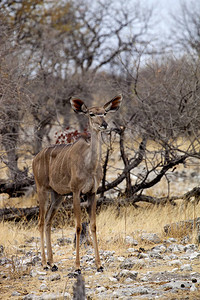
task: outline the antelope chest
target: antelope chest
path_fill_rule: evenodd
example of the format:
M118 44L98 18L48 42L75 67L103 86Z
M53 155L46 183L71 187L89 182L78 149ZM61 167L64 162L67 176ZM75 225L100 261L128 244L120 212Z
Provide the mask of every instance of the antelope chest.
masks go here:
M97 190L101 180L97 175L98 174L90 174L92 175L88 176L87 180L86 180L82 189L82 193L85 194L85 193L90 192L95 193Z

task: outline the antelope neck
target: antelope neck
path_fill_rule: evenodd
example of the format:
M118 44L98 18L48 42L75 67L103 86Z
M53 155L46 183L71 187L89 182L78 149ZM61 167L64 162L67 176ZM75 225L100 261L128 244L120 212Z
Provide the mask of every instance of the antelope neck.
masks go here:
M101 158L101 132L93 129L90 130L91 134L90 150L88 160L89 160L88 162L92 167L94 170L99 165Z

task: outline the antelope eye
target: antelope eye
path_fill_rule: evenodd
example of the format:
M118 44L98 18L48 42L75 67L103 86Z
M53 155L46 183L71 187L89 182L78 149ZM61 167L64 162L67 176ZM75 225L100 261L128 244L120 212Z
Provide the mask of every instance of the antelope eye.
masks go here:
M93 113L89 113L90 117L94 117L96 115Z

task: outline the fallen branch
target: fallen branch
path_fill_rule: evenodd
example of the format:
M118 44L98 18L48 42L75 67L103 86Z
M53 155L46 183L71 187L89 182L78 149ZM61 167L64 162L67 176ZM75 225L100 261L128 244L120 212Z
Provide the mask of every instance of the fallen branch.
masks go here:
M23 208L14 208L16 207L6 208L0 209L0 221L13 221L18 222L24 219L24 220L28 221L33 220L37 220L39 215L39 208L40 207L36 206L35 207ZM115 200L111 200L107 198L99 198L97 202L97 208L101 207L104 205L113 204ZM60 208L60 210L68 211L72 211L73 209L73 204L71 203L67 203L71 200L69 198L69 201L64 200ZM88 203L89 202L85 201L81 203L81 208L87 208Z
M0 209L0 221L15 221L17 222L23 219L25 219L28 221L33 220L33 219L37 220L39 213L39 207L20 208L15 208L11 207L13 208L8 208Z
M27 177L27 178L21 181L15 182L9 182L2 180L0 182L0 195L1 193L5 193L7 194L11 197L17 197L24 196L29 188L34 185L34 181L33 177Z
M190 191L186 193L182 196L166 197L158 198L150 196L140 194L138 195L136 194L131 197L127 198L112 199L103 197L97 199L97 209L106 206L115 204L116 206L119 205L121 206L129 204L136 206L136 203L143 202L150 203L154 205L164 205L167 203L174 205L176 205L176 200L183 200L186 204L194 197L195 200L198 201L200 200L200 187L195 187ZM8 208L0 209L0 221L15 221L17 222L23 219L28 220L26 221L33 220L37 220L39 213L39 208L37 205L36 207L24 208ZM67 211L73 211L72 197L67 197L63 202L60 209ZM81 208L87 208L88 204L87 200L83 196L81 204Z

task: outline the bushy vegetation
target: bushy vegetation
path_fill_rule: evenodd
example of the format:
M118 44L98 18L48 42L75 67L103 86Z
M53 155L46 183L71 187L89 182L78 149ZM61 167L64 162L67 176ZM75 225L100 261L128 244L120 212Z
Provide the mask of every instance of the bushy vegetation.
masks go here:
M198 163L199 158L200 100L200 86L199 37L198 33L200 9L198 3L182 4L181 17L170 16L179 29L173 36L173 48L171 37L164 45L156 42L153 22L155 11L153 7L143 7L140 1L127 1L126 5L110 1L96 1L91 5L90 1L43 1L33 0L31 1L3 1L0 5L0 75L1 81L0 92L1 110L0 119L1 151L0 155L2 172L6 169L7 174L1 182L1 191L16 196L24 193L24 189L33 184L32 172L30 163L33 156L45 146L56 142L55 133L67 127L74 128L73 135L77 136L77 130L81 132L87 127L84 118L76 117L72 113L69 102L70 97L75 95L87 101L88 106L111 98L120 91L124 98L122 107L117 116L110 120L110 131L107 136L103 136L104 144L103 163L104 177L98 192L103 198L108 190L114 189L126 199L131 197L134 203L142 200L151 202L151 198L143 197L144 192L157 184L164 178L168 181L168 173L180 165L187 166L189 162ZM120 167L113 168L113 149L120 153ZM110 180L109 172L117 175ZM63 132L67 139L69 133ZM183 40L185 34L187 34L187 40Z

